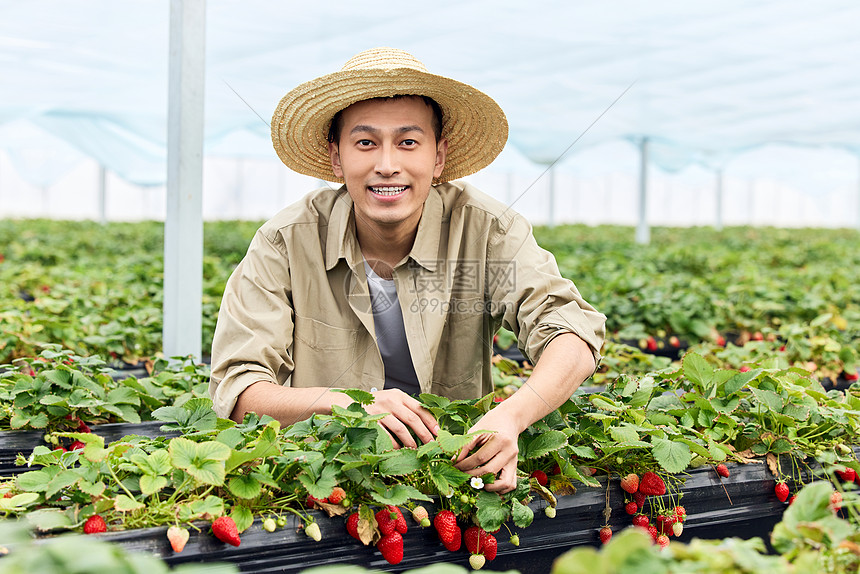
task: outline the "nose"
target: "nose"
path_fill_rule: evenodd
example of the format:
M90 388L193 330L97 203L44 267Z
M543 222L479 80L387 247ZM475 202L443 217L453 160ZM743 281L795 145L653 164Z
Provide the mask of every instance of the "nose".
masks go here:
M379 146L379 150L377 155L376 168L376 173L384 177L390 177L399 173L399 163L398 154L395 146L386 143Z

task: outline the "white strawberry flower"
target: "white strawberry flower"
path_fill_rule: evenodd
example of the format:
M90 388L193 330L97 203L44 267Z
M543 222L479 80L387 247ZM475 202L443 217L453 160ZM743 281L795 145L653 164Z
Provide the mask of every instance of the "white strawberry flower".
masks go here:
M481 477L472 477L470 481L472 488L477 489L482 489L484 485L483 481Z

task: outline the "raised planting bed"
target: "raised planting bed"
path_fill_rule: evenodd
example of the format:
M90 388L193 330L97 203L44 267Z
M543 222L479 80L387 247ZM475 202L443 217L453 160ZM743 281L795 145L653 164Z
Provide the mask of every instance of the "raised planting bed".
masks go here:
M388 564L374 546L366 546L349 536L345 528L345 517L330 518L319 511L310 511L322 532L322 541L316 542L303 533L299 519L290 514L286 526L271 533L264 530L259 519L241 535L241 546L234 547L221 542L212 535L208 523L198 523L201 532L192 531L190 539L182 553L172 552L163 527L103 534L99 536L126 549L154 553L171 565L201 562L231 562L243 572L268 573L295 573L311 567L338 564L354 564L391 572L400 572L435 562L448 562L467 567L469 555L464 546L457 552L446 551L433 527L422 528L407 516L409 530L404 536L404 559L397 565ZM731 476L721 480L710 466L691 471L680 491L688 516L682 536L673 540L688 541L693 538L760 537L766 539L787 505L778 501L774 494L774 479L764 464L730 465ZM558 497L557 516L551 520L544 513L547 503L537 496L529 505L536 514L533 523L523 530L507 524L521 539L518 547L510 543L505 526L497 533L498 555L484 567L493 570L515 569L525 573L550 572L554 559L574 546L599 545L598 532L605 522L603 514L607 498L605 477L600 488L581 487L575 494ZM609 524L616 532L629 526L631 517L623 513L623 492L614 478L609 485L609 502L612 512ZM670 508L676 504L665 496L659 498ZM426 505L432 517L436 508ZM657 497L645 504L657 505ZM459 524L463 531L469 525Z

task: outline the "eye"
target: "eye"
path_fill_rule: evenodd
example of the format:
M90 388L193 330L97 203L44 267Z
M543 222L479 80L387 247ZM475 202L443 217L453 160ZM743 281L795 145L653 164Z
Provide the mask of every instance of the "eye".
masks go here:
M403 140L402 145L404 145L408 147L411 147L417 145L418 141L411 139L405 139L407 140Z
M368 147L373 145L373 144L372 140L366 139L361 139L357 141L357 145L360 147Z

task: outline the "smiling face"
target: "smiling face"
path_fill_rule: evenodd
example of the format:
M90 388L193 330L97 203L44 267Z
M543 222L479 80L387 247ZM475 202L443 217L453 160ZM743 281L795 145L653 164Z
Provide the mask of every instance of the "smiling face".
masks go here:
M416 230L433 179L440 176L444 167L447 148L447 140L436 141L433 125L433 110L419 97L402 97L398 98L365 100L352 105L341 112L339 141L328 144L334 175L343 179L354 205L359 236L363 227L377 229L386 233L394 231L408 233Z

